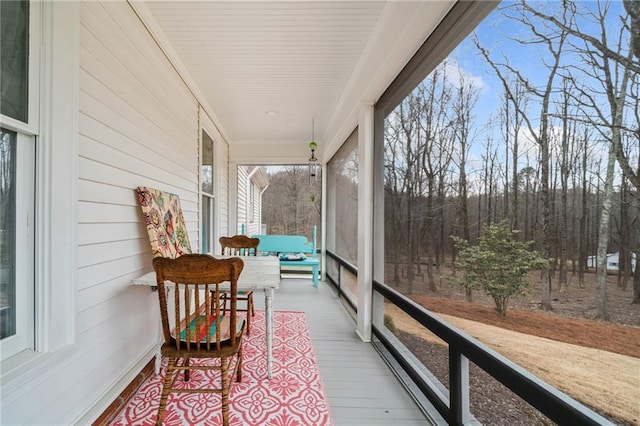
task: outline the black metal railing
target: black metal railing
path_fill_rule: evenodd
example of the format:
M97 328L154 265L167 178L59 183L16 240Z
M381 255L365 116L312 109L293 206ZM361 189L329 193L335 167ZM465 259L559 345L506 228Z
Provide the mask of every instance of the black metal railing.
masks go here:
M385 346L448 423L454 425L462 425L467 421L469 413L468 398L469 385L468 376L468 361L471 361L521 398L557 424L579 425L595 425L612 424L608 420L593 411L476 340L442 320L414 301L385 285L374 280L372 288L449 345L449 396L448 400L442 398L424 378L422 374L405 361L402 354L389 340L381 330L373 328L375 334Z
M345 270L357 277L357 268L345 259L336 254L326 250L326 256L338 264L337 272L339 276L335 277L330 275L328 266L326 269L326 280L332 284L336 291L339 297L346 301L352 310L357 313L357 306L345 292L342 288L342 270Z
M450 325L409 298L386 285L373 280L373 291L377 292L427 329L449 345L449 390L448 397L415 366L414 361L407 358L406 351L398 347L398 341L392 341L392 334L388 331L378 329L374 324L372 328L375 336L411 379L419 390L450 425L461 425L469 422L472 414L469 409L469 375L468 362L472 362L555 423L563 425L606 425L612 423L592 410L560 391L463 332ZM341 272L343 268L357 277L357 268L336 254L326 251L327 257L338 263L338 277L331 277L327 271L327 279L336 289L340 297L346 295L341 288ZM357 311L356 306L346 297L352 308Z

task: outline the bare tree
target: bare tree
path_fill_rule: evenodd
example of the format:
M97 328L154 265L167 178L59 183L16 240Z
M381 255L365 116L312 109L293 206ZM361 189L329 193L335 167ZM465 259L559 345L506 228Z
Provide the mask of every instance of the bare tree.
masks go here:
M320 224L320 205L321 201L317 195L319 192L318 187L309 187L307 167L294 165L280 168L270 174L270 184L263 196L262 221L267 224L269 233L297 234L310 235L312 226ZM319 182L314 185L318 186Z
M628 15L619 17L623 23L616 43L609 45L606 24L606 20L610 5L597 2L597 12L593 13L589 12L585 15L590 16L592 21L600 26L599 38L575 26L570 25L566 20L560 20L553 16L544 13L523 2L523 6L526 11L554 25L563 33L567 33L581 41L582 45L574 44L584 54L591 57L590 62L595 60L599 63L591 65L603 71L608 68L610 77L611 68L623 69L628 79L630 75L636 75L640 73L640 62L637 57L638 43L638 16L640 8L637 0L626 0L624 4ZM620 144L620 140L616 141L612 139L611 143L618 144L614 149L618 163L629 180L636 189L640 190L640 175L634 171ZM631 32L629 39L630 46L627 50L622 44L626 32ZM610 84L612 80L608 77L603 83ZM609 98L609 103L613 102ZM634 60L634 51L636 56Z
M459 78L459 84L453 102L454 132L453 136L456 144L458 157L456 158L459 171L458 189L459 193L459 222L462 227L462 238L469 242L470 236L469 221L467 173L467 160L473 137L471 133L473 126L474 115L473 111L478 100L478 89L474 87L470 81L467 81L463 73L458 68ZM472 288L465 288L465 294L467 301L472 301Z
M527 12L530 7L522 0L504 13L508 18L523 24L531 32L531 37L526 40L515 40L522 44L540 44L544 46L552 60L547 65L547 75L545 84L541 87L537 87L518 70L512 67L507 61L500 63L492 59L487 49L483 48L476 39L475 43L482 55L501 81L511 97L516 97L507 83L509 76L514 76L527 90L530 95L540 99L539 120L535 122L528 111L522 110L523 119L532 136L540 148L541 181L541 194L543 207L542 218L542 257L549 259L551 238L550 229L550 203L549 185L550 113L551 96L554 89L554 83L560 69L562 53L567 36L567 31L560 31L554 34L546 34L537 28L546 28L538 25ZM551 286L550 273L548 266L542 274L542 293L541 308L545 310L551 310ZM566 22L569 18L569 11L563 6L562 13L562 22Z
M582 142L581 153L582 151L581 166L582 193L581 208L579 227L578 270L578 279L580 288L584 288L584 272L586 268L586 260L588 256L588 245L587 224L589 211L588 206L588 191L589 183L587 179L588 162L587 160L589 156L588 142L590 138L590 132L588 127L585 127Z
M407 184L404 168L406 164L401 157L402 150L402 130L399 124L400 119L395 113L385 120L385 194L387 198L384 204L395 206L395 208L387 209L385 215L385 245L392 250L386 250L393 265L393 274L392 281L397 287L400 283L401 273L400 268L403 251L404 227L402 226L404 210L404 196Z
M627 66L633 55L631 50L627 51L626 57L629 61L619 61L624 47L621 42L626 28L622 25L615 48L608 47L607 17L610 6L598 3L596 12L586 12L585 15L598 25L600 31L599 38L580 36L581 32L577 29L571 32L582 41L589 40L590 44L585 45L572 43L588 67L580 70L601 84L602 90L596 90L593 85L575 87L580 94L576 99L580 101L587 117L592 117L594 127L610 145L606 169L605 182L598 240L598 310L597 317L604 319L609 319L607 304L607 284L606 257L609 239L609 226L612 206L614 169L616 158L623 170L630 167L629 159L625 155L622 141L624 121L624 110L627 105L627 100L630 83L635 73L634 68ZM630 181L637 179L636 174L632 171L624 173ZM613 61L611 54L613 50L616 54Z
M435 204L439 197L439 192L438 188L444 186L438 180L443 178L443 171L447 169L452 156L451 143L451 128L448 116L448 107L451 100L451 87L445 72L446 63L433 71L430 77L418 86L418 92L423 101L420 118L421 133L424 137L424 144L421 150L421 158L420 165L422 173L426 180L426 205L423 223L420 234L421 239L424 243L426 250L428 287L432 291L436 291L435 279L433 273L433 265L437 262L435 240L434 236L436 232L434 221L437 209ZM442 222L439 227L443 228Z

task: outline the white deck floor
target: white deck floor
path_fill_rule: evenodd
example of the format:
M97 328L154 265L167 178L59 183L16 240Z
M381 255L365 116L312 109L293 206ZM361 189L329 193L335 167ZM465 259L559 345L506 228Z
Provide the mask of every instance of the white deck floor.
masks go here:
M368 425L388 425L397 426L424 425L430 423L370 343L363 343L356 335L354 322L327 284L321 282L318 288L312 287L310 279L282 278L280 289L275 291L274 302L274 310L305 311L315 352L318 361L329 402L333 420L336 426ZM254 295L256 308L263 309L264 299L260 291Z

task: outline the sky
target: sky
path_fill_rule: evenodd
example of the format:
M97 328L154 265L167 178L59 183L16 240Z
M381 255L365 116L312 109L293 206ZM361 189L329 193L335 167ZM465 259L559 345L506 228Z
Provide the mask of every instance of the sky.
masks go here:
M502 83L484 59L472 41L472 37L477 37L481 45L487 50L495 62L507 62L520 71L535 85L542 86L546 81L548 70L543 61L550 61L549 53L543 45L522 44L514 39L531 39L531 30L522 23L505 17L503 12L509 10L514 1L505 1L488 16L448 57L450 74L455 81L456 69L460 67L466 81L473 81L475 87L480 91L476 112L476 127L485 125L489 122L494 123L493 138L498 144L502 138L497 115L503 102L501 98L503 91ZM621 1L614 1L608 4L610 8L606 23L609 40L617 41L617 36L620 26L619 15L626 14ZM477 133L479 137L471 151L471 162L479 163L486 139L486 131ZM535 7L540 8L544 13L553 14L561 3L556 1L530 2ZM584 31L599 37L599 28L585 19L577 18L577 25ZM576 8L583 12L592 13L597 10L598 1L577 1ZM580 60L575 53L568 52L562 55L564 64L579 64ZM531 156L535 159L536 144L531 140L531 131L523 130L520 137L529 137L529 149L534 151ZM533 107L531 116L535 119L541 114L539 107ZM602 155L606 155L606 145L602 144L602 149L595 151ZM537 22L536 30L545 30L541 22ZM606 100L602 99L602 105L606 105ZM589 80L583 76L584 81Z

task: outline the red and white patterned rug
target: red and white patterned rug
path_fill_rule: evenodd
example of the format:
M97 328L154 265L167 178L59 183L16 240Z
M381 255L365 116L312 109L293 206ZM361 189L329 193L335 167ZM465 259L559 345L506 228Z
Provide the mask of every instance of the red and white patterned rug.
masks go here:
M273 379L266 379L266 351L264 311L257 311L252 319L251 334L244 337L243 348L243 373L242 382L234 382L230 395L230 425L309 426L315 425L319 426L332 425L330 413L308 329L305 314L301 312L277 311L274 316L273 363ZM208 394L170 394L164 418L164 425L221 425L222 421L220 395ZM161 373L148 379L114 420L112 425L151 425L155 424L164 375L164 366ZM193 381L202 372L191 372Z

